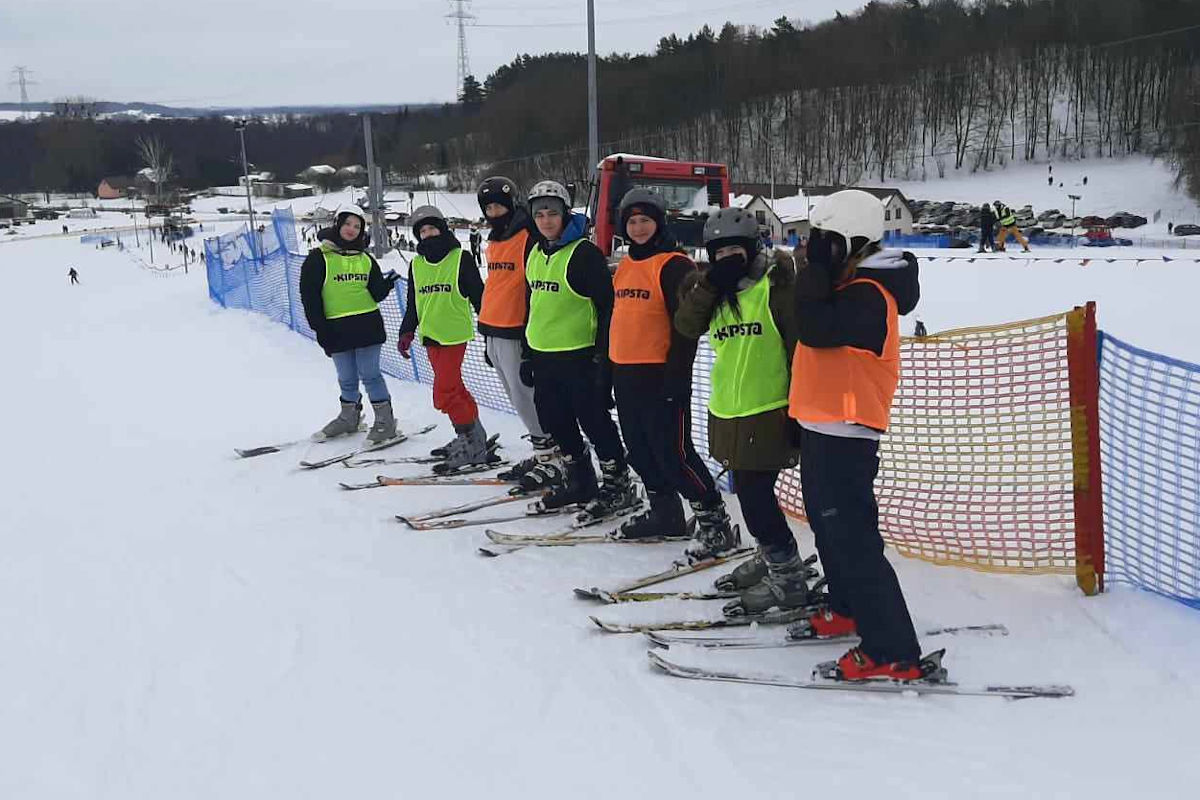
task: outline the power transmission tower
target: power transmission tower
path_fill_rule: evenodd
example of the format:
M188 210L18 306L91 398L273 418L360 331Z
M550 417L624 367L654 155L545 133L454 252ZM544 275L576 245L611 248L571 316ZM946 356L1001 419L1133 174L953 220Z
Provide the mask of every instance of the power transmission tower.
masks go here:
M466 26L477 18L468 10L471 0L451 0L452 10L446 15L447 19L455 20L457 24L458 48L457 84L456 94L461 91L466 77L471 74L468 55L466 35Z
M22 118L28 119L28 111L27 107L29 102L28 89L28 85L34 85L38 82L29 79L33 71L23 66L15 66L12 71L15 78L10 82L9 86L19 86Z

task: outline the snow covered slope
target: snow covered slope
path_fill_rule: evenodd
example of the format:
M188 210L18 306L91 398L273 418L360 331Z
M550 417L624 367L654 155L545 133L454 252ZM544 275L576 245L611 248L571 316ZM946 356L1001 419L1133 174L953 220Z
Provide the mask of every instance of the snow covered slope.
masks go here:
M411 533L390 517L492 493L493 489L401 488L348 493L335 488L350 470L296 471L300 451L239 462L231 448L303 436L337 411L333 366L313 344L262 318L212 306L200 271L163 279L139 269L123 254L55 238L0 245L0 265L15 298L0 318L8 380L0 401L6 432L0 492L0 752L0 798L170 798L493 797L497 798L730 797L1191 797L1200 778L1192 729L1200 708L1200 615L1162 599L1119 587L1099 598L1083 598L1068 578L997 577L896 559L919 626L1003 622L1011 636L924 642L951 648L946 665L961 682L1071 682L1074 699L1026 701L838 695L679 681L650 671L640 638L605 635L587 623L587 613L615 619L717 614L719 604L595 608L571 596L573 586L603 584L662 568L679 552L674 546L562 548L480 559L478 530ZM924 270L928 322L998 321L1102 293L1102 314L1121 307L1122 334L1144 343L1135 327L1167 327L1149 299L1182 304L1200 285L1196 272L1171 272L1180 289L1165 291L1148 272L1092 283L1109 272L1077 268L1048 290L1044 273L1018 267ZM805 675L813 662L842 652L834 647L720 655L722 661ZM427 387L391 382L404 428L435 420ZM485 411L484 421L519 455L516 420ZM450 436L444 427L392 452L416 454ZM1179 339L1194 348L1198 323L1194 313L1179 321ZM68 263L79 268L82 285L66 285ZM711 576L698 575L681 586L701 588Z

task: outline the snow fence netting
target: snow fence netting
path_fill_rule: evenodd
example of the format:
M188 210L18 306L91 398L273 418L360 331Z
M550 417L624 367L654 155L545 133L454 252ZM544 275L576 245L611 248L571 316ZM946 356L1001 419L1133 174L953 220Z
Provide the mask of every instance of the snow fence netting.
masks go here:
M1102 333L1100 355L1101 446L1104 464L1104 504L1109 578L1146 588L1200 609L1200 366L1140 349Z

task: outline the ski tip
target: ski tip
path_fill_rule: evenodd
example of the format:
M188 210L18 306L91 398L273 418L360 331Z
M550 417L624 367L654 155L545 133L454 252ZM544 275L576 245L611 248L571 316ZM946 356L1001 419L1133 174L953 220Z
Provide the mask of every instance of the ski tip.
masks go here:
M573 589L574 594L580 599L591 600L599 599L600 590L594 587L590 589L578 588Z
M661 634L655 631L644 631L643 633L647 640L652 646L653 648L664 649L669 649L672 643L663 638Z
M479 547L477 551L479 555L489 558L493 558L497 557L501 554L488 548L483 547Z

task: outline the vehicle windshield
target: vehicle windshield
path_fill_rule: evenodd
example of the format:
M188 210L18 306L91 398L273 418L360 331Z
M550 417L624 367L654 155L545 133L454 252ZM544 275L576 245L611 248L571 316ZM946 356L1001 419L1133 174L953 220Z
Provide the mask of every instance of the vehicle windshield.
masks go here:
M636 187L652 189L662 195L669 211L675 212L691 210L703 210L708 208L708 192L706 183L676 182L659 179L650 179L634 176L631 183Z

